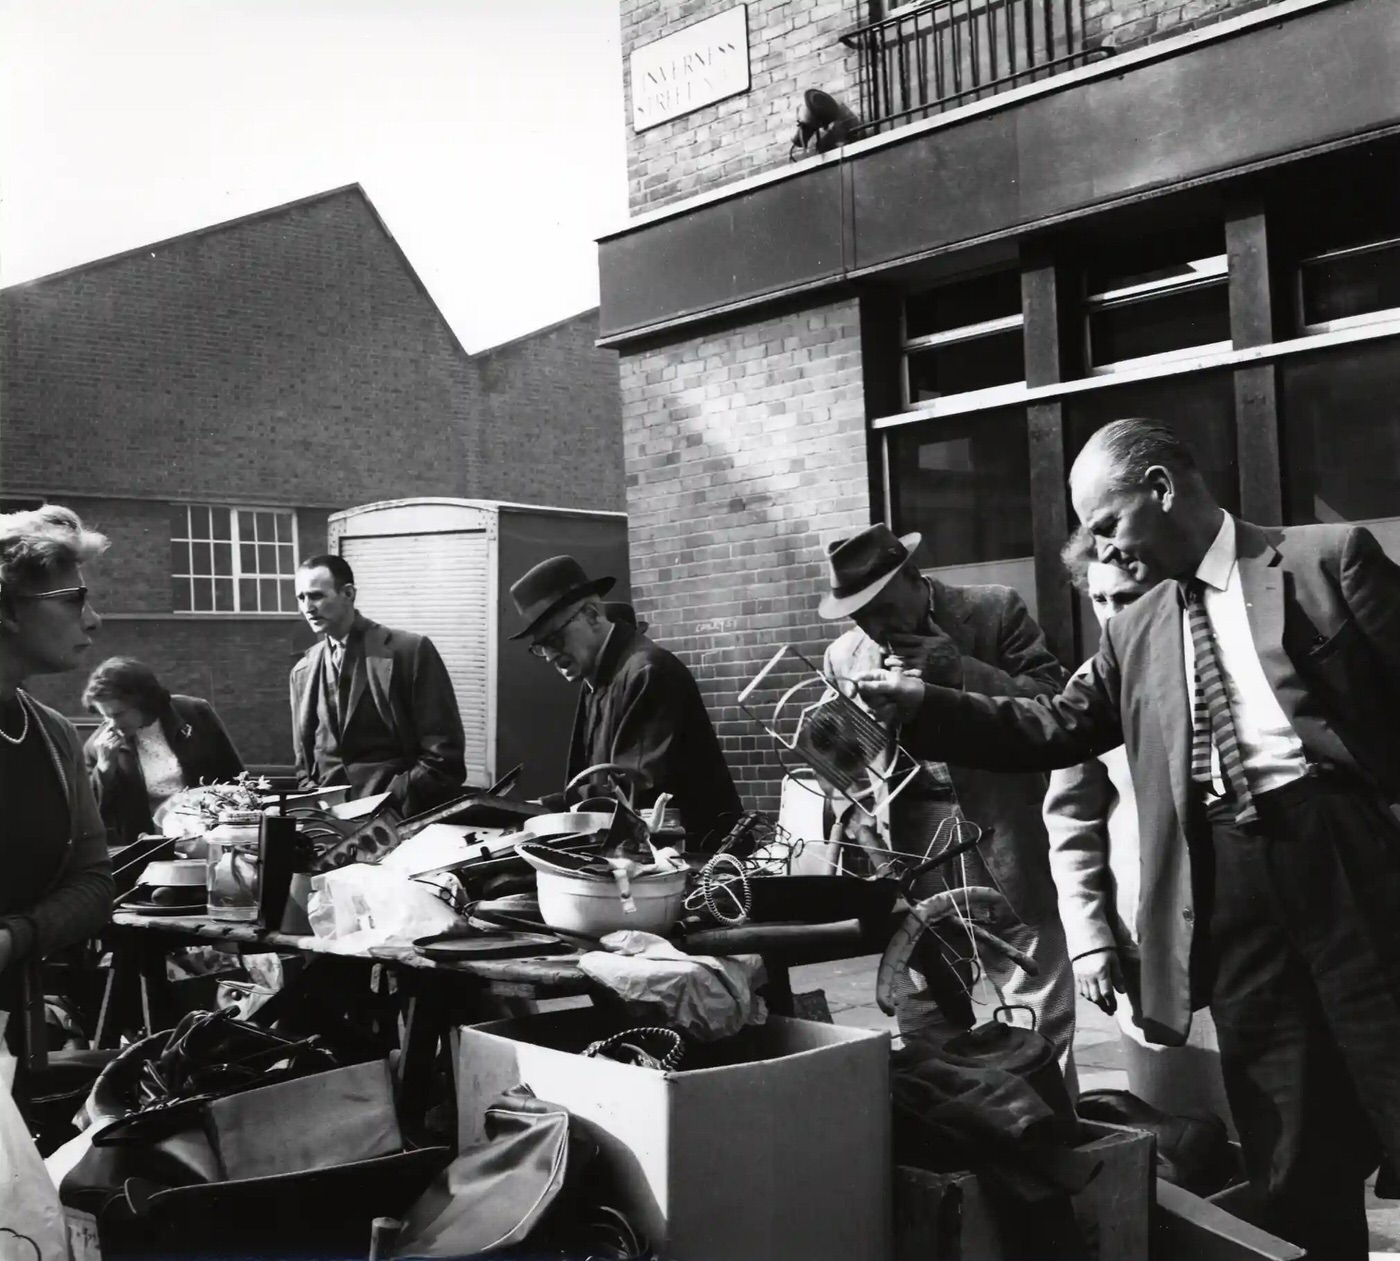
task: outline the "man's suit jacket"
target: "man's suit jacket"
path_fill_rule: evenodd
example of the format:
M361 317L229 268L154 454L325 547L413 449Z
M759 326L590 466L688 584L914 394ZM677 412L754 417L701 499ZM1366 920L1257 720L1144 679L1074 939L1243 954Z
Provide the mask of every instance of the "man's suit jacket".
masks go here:
M636 796L639 806L653 803L658 792L670 792L692 847L716 847L735 822L740 811L740 800L697 685L688 668L674 655L625 624L615 623L595 670L595 691L581 688L567 766L569 779L593 764L611 762L637 769L649 777L653 788Z
M1000 585L951 586L932 579L934 620L961 653L962 685L967 691L992 695L1028 697L1054 694L1064 683L1067 672L1048 647L1043 632L1016 591ZM1036 924L1055 913L1056 904L1041 810L1047 779L1041 771L1012 775L975 769L950 754L946 759L964 816L995 833L979 850L1014 910L1026 923ZM823 671L828 679L853 679L882 665L883 654L879 645L857 627L845 633L826 650Z
M169 708L157 717L166 740L180 765L186 788L206 782L226 782L235 778L245 769L241 758L212 705L204 699L173 694ZM97 744L102 730L101 726L84 744L84 755L91 783L112 846L134 842L143 832L155 832L147 789L134 737L125 737L104 769L98 769Z
M1029 702L930 687L917 718L905 728L908 748L931 757L957 756L987 767L1018 769L1067 767L1125 742L1137 799L1141 848L1140 939L1143 1025L1154 1040L1179 1044L1186 1037L1192 1008L1191 961L1195 917L1189 839L1200 817L1190 776L1191 718L1178 583L1164 582L1110 621L1097 656L1058 696ZM1237 551L1244 597L1263 671L1311 760L1352 770L1391 803L1400 797L1400 571L1365 528L1337 525L1264 528L1237 522Z
M392 762L357 761L354 748L339 750L356 797L390 791L404 816L419 813L445 801L461 791L465 777L463 729L451 680L434 645L427 637L382 626L356 614L356 626L361 635L363 670L356 669L347 698L346 713L351 715L359 704L371 703L399 745L400 757ZM327 648L323 637L294 666L289 677L296 767L300 779L314 783L318 682Z

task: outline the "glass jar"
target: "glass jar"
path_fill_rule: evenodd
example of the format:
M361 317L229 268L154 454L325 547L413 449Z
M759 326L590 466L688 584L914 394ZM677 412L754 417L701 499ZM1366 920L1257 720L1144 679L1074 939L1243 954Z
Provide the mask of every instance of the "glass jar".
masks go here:
M207 909L209 917L217 920L246 922L256 920L259 911L260 889L259 837L262 815L256 811L230 811L220 815L218 825L206 834L207 854Z

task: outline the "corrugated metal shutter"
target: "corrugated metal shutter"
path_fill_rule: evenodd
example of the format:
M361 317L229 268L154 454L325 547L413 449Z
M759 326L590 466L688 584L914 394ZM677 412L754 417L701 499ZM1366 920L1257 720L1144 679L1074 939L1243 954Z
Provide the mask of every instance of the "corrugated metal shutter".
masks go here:
M489 761L489 673L492 612L489 606L490 546L486 532L442 532L361 538L346 537L341 540L341 553L355 571L358 610L381 624L430 636L442 657L452 681L464 727L467 780L486 784L493 776Z

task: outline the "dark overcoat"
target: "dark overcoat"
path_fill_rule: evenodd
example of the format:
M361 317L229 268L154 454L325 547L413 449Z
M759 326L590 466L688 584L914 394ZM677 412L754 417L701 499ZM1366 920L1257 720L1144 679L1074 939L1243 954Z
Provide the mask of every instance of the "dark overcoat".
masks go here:
M576 713L567 766L568 778L593 765L610 762L637 769L649 777L652 788L637 795L637 805L651 805L659 792L670 792L692 848L714 848L731 828L740 811L739 797L700 692L688 668L675 656L625 624L615 623L599 660L593 686L583 685Z

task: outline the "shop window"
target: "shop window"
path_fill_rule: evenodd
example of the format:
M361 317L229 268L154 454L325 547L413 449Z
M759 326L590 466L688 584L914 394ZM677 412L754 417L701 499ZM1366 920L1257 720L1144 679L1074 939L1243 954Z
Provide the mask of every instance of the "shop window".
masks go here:
M885 431L891 525L899 532L921 531L923 540L917 559L922 568L940 570L940 576L956 582L996 582L1015 587L1034 608L1033 538L1026 410L1018 407L997 409L901 426Z
M177 612L212 613L283 613L296 611L294 580L297 559L295 514L292 510L239 508L184 504L171 507L171 560L173 609Z
M1368 524L1391 556L1400 561L1400 401L1393 385L1400 371L1400 340L1387 340L1353 345L1279 362L1280 402L1286 458L1285 519L1288 523L1351 522Z
M1239 511L1239 479L1236 440L1233 373L1225 369L1208 372L1129 382L1067 398L1064 405L1066 453L1071 462L1095 431L1114 420L1136 417L1150 418L1171 426L1187 444L1212 494L1228 511ZM1097 648L1098 629L1087 599L1080 599L1081 654L1088 656Z
M987 401L987 393L1022 386L1025 377L1023 324L1019 272L1010 271L959 281L907 296L903 310L903 399L906 410L937 400L970 403Z
M1166 363L1176 359L1230 349L1228 258L1224 249L1223 226L1218 224L1153 238L1150 242L1108 247L1085 271L1085 342L1090 372L1103 373Z

